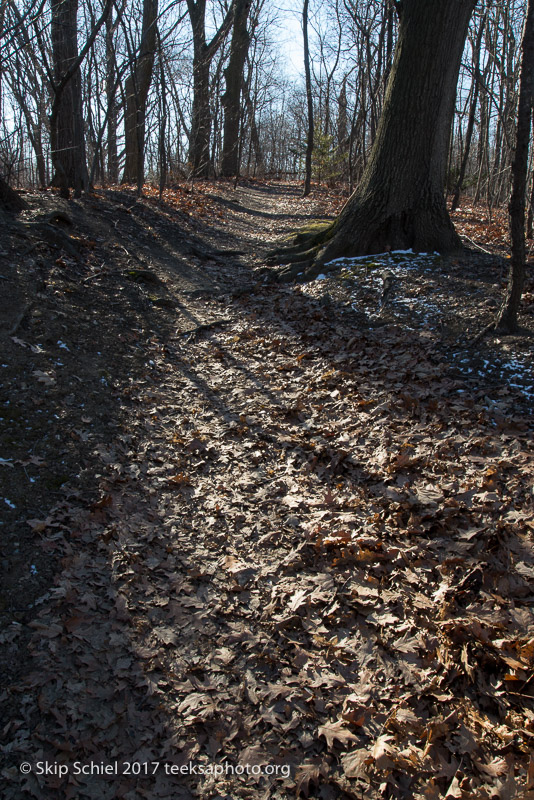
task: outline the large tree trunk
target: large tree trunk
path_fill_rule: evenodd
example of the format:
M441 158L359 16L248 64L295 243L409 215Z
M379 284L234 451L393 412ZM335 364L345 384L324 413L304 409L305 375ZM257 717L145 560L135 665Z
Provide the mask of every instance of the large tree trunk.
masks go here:
M512 245L512 255L508 288L504 302L496 321L496 328L510 334L518 329L518 315L525 277L526 248L525 243L525 213L532 111L534 103L534 0L529 0L522 43L521 72L517 124L516 146L512 167L513 185L509 208Z
M254 175L258 174L262 177L266 172L265 164L265 158L260 138L256 116L256 111L255 106L250 94L250 84L252 77L252 68L250 68L248 78L244 85L244 98L250 131L251 144L254 150L255 160Z
M305 181L304 185L303 196L306 197L310 194L311 188L312 166L312 160L314 145L314 114L312 90L309 48L308 33L308 16L309 0L304 0L302 15L303 40L305 75L307 104L308 124L305 160Z
M209 147L211 132L210 92L209 79L210 63L201 54L194 57L193 66L193 101L189 153L192 176L209 178L213 171Z
M143 7L142 33L139 51L139 55L125 84L126 105L124 122L125 132L125 146L126 156L123 177L123 183L135 183L140 194L144 180L144 161L146 106L148 94L151 82L156 48L157 28L158 0L144 0Z
M53 62L54 91L50 121L51 154L55 173L52 183L60 188L63 194L68 196L70 188L74 188L76 196L87 188L88 183L83 120L81 81L79 66L65 83L65 79L78 59L77 26L78 0L51 0L51 31Z
M17 213L18 212L28 208L27 204L17 192L11 188L5 179L0 174L0 208L9 211Z
M250 36L247 26L251 4L251 0L236 0L233 31L228 65L224 71L225 79L225 92L221 99L224 110L224 120L223 143L221 165L221 172L223 176L237 176L239 172L239 129L241 113L241 106L240 102L243 84L245 63L250 43Z
M118 183L119 177L119 168L117 144L117 122L118 110L116 98L116 64L115 55L114 36L116 25L113 20L111 13L106 21L106 33L105 37L106 51L106 90L108 121L107 126L108 133L107 140L107 177L109 182L113 184Z
M444 197L447 158L460 64L469 21L477 0L404 0L399 6L401 10L398 41L376 138L362 180L335 223L308 243L308 252L286 253L285 262L300 261L282 273L281 279L291 279L302 273L302 279L313 278L331 261L339 257L370 254L391 250L412 248L416 251L449 251L461 248L461 243L450 220Z
M339 95L337 99L338 104L337 123L337 146L339 154L344 158L347 152L349 139L348 132L348 117L347 110L348 106L347 101L347 79L345 75L343 79Z
M192 176L202 178L209 177L214 172L210 152L211 119L210 102L210 66L213 58L230 29L233 20L235 3L231 4L220 27L208 44L206 40L205 19L206 0L186 0L193 34L193 99L191 127L189 141L189 159Z

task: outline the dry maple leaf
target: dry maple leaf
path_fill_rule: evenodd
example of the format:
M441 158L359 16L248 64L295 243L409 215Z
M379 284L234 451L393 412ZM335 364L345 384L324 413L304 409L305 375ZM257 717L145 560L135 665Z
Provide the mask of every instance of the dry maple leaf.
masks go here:
M381 735L376 741L371 750L371 755L378 769L389 769L394 766L393 761L389 758L389 754L393 753L393 747L389 744L393 739L393 737L389 735Z
M321 777L326 778L329 771L327 763L324 760L319 762L309 763L302 764L298 769L295 778L297 797L302 794L307 798L309 795L310 785L318 785Z
M25 521L28 525L32 528L34 532L38 533L44 531L48 526L49 522L48 520L30 519Z
M260 746L250 746L241 752L238 762L241 765L258 766L256 765L263 766L270 763L271 757L267 751Z
M318 734L325 737L327 745L331 750L334 746L334 741L340 742L343 746L347 746L350 742L354 742L358 741L358 737L348 730L343 720L339 720L334 723L327 723L318 728Z
M421 505L431 507L437 507L439 503L443 500L443 494L441 490L434 486L428 485L424 487L417 487L415 491L418 500Z
M177 632L173 629L169 627L165 626L160 626L155 628L153 632L160 641L166 645L175 644L178 642L178 637Z
M344 772L347 778L366 778L366 765L372 762L369 751L365 747L346 754L341 760Z

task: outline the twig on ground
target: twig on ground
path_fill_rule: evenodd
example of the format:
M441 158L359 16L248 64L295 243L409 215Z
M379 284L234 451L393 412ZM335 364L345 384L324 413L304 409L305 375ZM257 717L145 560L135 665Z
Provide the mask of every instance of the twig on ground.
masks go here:
M189 342L194 338L200 333L210 330L215 327L231 324L234 320L227 318L222 318L222 319L211 321L213 322L204 323L200 324L194 328L180 332L182 336L187 337L187 342Z
M96 272L90 275L82 280L82 284L85 284L103 275L107 275L112 272L104 269L104 264L102 264L100 269Z
M496 255L495 254L479 245L467 236L465 234L461 237L466 240L476 249L488 255L492 256Z
M477 344L489 333L496 330L496 323L497 322L493 321L479 332L469 343L470 346L473 346Z

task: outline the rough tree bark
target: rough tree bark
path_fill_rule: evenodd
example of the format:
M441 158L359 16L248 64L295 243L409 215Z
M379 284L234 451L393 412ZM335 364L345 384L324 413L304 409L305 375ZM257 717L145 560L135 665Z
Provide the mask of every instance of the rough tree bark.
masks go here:
M343 156L346 152L348 143L348 115L347 110L348 106L347 99L347 78L346 75L343 79L340 91L337 100L338 105L337 122L338 150Z
M0 174L0 208L16 213L25 209L28 207L26 203L20 195L13 189L9 185L5 179Z
M78 31L77 21L78 7L78 0L51 0L51 33L53 60L53 100L50 121L51 155L55 172L52 183L60 188L62 194L68 197L70 188L74 188L75 196L87 189L88 179L83 122L81 78L79 66L73 71L73 67L79 60L77 39Z
M138 57L132 66L132 70L125 84L126 107L124 120L125 136L125 164L122 183L136 183L139 194L142 190L144 179L144 159L145 139L146 105L151 82L156 49L157 31L158 0L143 0L143 10L142 31Z
M74 188L75 196L79 196L89 185L86 157L82 100L80 66L93 44L98 33L111 11L113 0L106 0L101 16L94 25L81 51L78 53L78 31L77 22L78 0L51 0L51 32L53 67L53 73L51 82L52 94L52 105L50 117L50 135L51 155L55 173L52 183L60 188L61 194L68 198L70 188Z
M251 0L236 0L229 63L224 71L225 81L225 92L221 99L224 113L223 145L221 163L221 174L227 177L239 175L239 131L241 112L241 106L240 102L243 85L244 68L250 44L250 34L248 30L248 19L252 3Z
M522 43L521 70L517 119L516 146L512 166L512 192L509 206L512 247L512 254L509 281L505 300L496 320L495 328L503 332L512 333L518 329L518 315L525 277L525 267L526 253L525 230L526 197L528 174L529 150L532 114L534 102L534 0L529 0L527 10Z
M461 242L452 225L446 206L444 194L447 158L460 64L469 21L477 0L404 0L397 4L400 14L398 41L376 137L362 180L335 222L306 241L296 241L295 246L277 255L278 262L292 265L280 273L280 280L312 279L337 257L369 254L398 249L430 250L443 252L461 249Z
M210 65L216 53L230 29L234 13L234 1L231 5L220 27L208 44L206 40L205 20L206 0L187 0L187 6L192 28L193 38L193 97L192 118L189 145L189 160L193 177L209 177L213 170L210 153L211 118L210 105Z
M249 64L249 70L248 77L244 84L244 97L245 105L250 131L251 144L253 148L255 158L254 175L258 174L262 176L265 174L265 159L256 119L256 110L255 105L251 97L250 87L252 79L252 68Z
M106 33L105 37L106 53L106 83L105 87L107 100L108 116L107 128L108 132L107 141L107 180L112 184L118 183L119 177L119 166L117 145L118 109L116 97L116 65L114 39L116 24L113 20L111 12L106 21Z
M309 48L308 33L308 18L309 0L304 0L303 4L302 19L304 58L306 88L308 123L308 127L305 160L305 180L303 193L303 197L307 197L310 193L311 189L312 165L312 160L314 145L314 115Z

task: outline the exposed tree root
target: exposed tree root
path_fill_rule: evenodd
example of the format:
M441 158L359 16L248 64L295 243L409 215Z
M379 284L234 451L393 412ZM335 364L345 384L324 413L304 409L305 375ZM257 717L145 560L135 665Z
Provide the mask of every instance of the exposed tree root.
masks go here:
M334 224L332 221L319 221L319 222L308 225L300 229L293 235L293 240L296 245L313 242L317 243L326 241L331 230L332 232Z
M280 257L277 262L280 265L291 264L300 265L306 262L310 262L318 255L319 247L317 246L310 249L303 250L303 251L285 255Z
M434 251L451 254L460 253L464 249L459 239L449 238L448 242L444 236L442 247L437 244L428 245L417 241L416 237L406 236L403 242L386 236L363 236L357 241L351 241L349 236L337 231L335 236L326 241L314 241L311 247L309 242L299 248L279 254L277 258L270 258L271 265L277 264L287 266L278 273L278 281L285 282L295 279L304 282L313 280L321 273L327 273L336 269L338 259L366 256L372 258L374 254L399 250L404 251L412 249L415 253ZM310 267L304 267L309 260Z
M270 265L279 264L288 266L278 273L277 279L282 282L297 280L303 282L315 279L319 273L333 270L337 259L363 256L386 252L411 249L415 252L456 252L462 249L462 243L451 222L441 193L428 192L402 212L385 204L380 194L353 198L335 221L311 231L304 229L297 232L291 245L278 249L269 260Z
M498 334L505 336L510 336L520 334L521 330L520 326L509 323L506 319L502 320L497 317L497 318L480 331L469 343L471 347L477 344L489 334L491 333Z
M281 264L280 259L283 258L292 256L302 252L304 248L293 246L288 247L282 247L268 253L265 260L268 265L272 265Z
M318 259L310 258L301 262L294 262L278 272L276 280L279 282L284 283L295 281L304 283L315 279L321 272L323 267Z
M65 251L65 253L77 261L80 259L80 253L75 241L61 228L54 224L48 222L38 221L29 225L30 230L36 231L38 236L50 246L57 249Z
M292 236L291 244L277 248L267 255L266 263L270 265L279 265L295 263L300 264L304 261L315 258L318 254L320 249L333 234L336 223L328 222L326 223L322 222L319 224L305 227L299 230ZM286 270L282 271L284 275Z
M232 323L234 320L227 318L220 318L222 319L215 320L205 323L200 324L193 328L181 332L181 336L187 337L187 341L189 342L202 332L206 332L218 326L225 326Z

